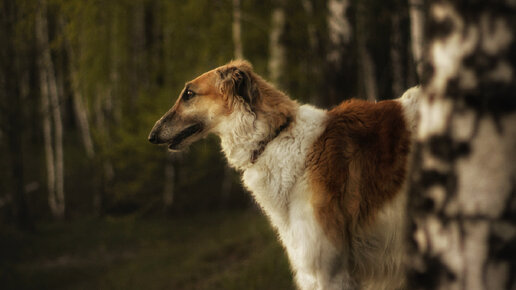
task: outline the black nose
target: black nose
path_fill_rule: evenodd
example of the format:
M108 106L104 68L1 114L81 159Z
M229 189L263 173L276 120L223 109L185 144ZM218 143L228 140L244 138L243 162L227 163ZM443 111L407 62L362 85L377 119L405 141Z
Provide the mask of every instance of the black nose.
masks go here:
M156 132L152 131L149 136L148 138L149 142L150 142L154 144L158 144L159 142L158 136L157 136Z

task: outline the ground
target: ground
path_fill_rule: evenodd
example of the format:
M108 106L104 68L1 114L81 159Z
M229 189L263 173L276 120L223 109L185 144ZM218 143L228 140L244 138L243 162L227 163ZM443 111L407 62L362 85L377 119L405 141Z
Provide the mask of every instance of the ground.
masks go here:
M0 284L3 289L292 289L292 278L284 252L265 218L256 210L209 213L186 217L164 219L118 218L88 219L63 223L40 224L34 233L25 233L12 229L0 228Z

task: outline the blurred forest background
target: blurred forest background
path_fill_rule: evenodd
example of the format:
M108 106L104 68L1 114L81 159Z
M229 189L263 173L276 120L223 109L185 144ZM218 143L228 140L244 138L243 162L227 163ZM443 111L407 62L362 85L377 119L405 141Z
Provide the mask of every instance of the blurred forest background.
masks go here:
M407 88L417 83L416 68L410 38L409 2L400 0L324 1L255 1L207 0L176 1L120 0L110 1L2 0L0 41L2 45L0 85L1 103L0 151L2 163L0 178L0 209L3 223L18 222L22 224L49 218L61 219L89 215L104 215L180 213L211 209L250 206L249 197L243 193L236 174L228 171L215 138L200 142L187 153L171 155L163 148L150 145L146 138L155 121L172 106L185 82L236 57L243 57L251 61L257 71L295 99L328 108L352 97L375 99L396 98Z
M203 228L199 219L219 221L221 225L238 232L242 243L259 240L252 247L270 248L270 256L264 255L262 275L288 277L288 267L281 250L262 216L242 210L255 208L250 196L242 190L237 173L227 167L215 137L194 144L188 152L174 155L148 143L147 136L155 121L172 106L185 82L204 72L236 58L245 58L252 62L257 72L274 83L294 99L328 108L352 97L374 100L397 98L405 89L418 83L417 65L421 56L422 4L416 0L241 0L117 0L103 1L57 0L0 0L0 194L0 261L0 280L19 288L45 285L52 288L68 284L50 282L54 270L62 271L72 264L76 269L67 281L76 281L81 274L89 279L106 271L113 261L132 260L133 264L96 284L111 288L139 287L113 283L144 272L155 282L155 268L126 253L135 251L134 247L115 256L112 251L129 247L121 242L136 239L152 265L152 251L171 249L178 241L167 239L167 227L175 238L179 235L192 236L194 227ZM228 229L219 228L220 237L231 237L223 247L236 241ZM183 281L176 289L203 288ZM280 289L287 289L291 283L270 282ZM165 252L170 266L178 260L169 252ZM79 269L84 264L96 269L95 274ZM238 260L249 255L235 253L226 255ZM90 251L81 259L73 259L79 251ZM178 220L189 222L194 216L195 224L181 226ZM216 271L218 263L208 262L210 271ZM266 287L261 281L255 285L257 290ZM149 266L145 272L137 264ZM280 261L264 257L279 256ZM155 241L167 241L167 247ZM225 250L213 247L214 253ZM92 263L98 255L104 258ZM185 266L184 271L197 272ZM178 271L161 265L170 272ZM183 249L191 254L195 249Z

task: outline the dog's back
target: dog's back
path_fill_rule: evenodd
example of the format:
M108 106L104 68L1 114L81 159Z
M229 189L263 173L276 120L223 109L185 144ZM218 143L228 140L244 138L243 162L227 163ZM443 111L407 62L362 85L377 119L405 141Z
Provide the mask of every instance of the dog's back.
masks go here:
M365 289L365 284L371 284L371 289L396 289L403 283L399 274L401 265L400 245L403 235L403 218L395 213L403 209L403 198L401 191L405 181L407 160L410 148L410 135L401 103L397 101L386 101L375 103L358 100L352 100L343 103L329 112L325 130L313 145L312 150L307 157L307 169L309 173L312 193L311 201L316 218L327 236L335 247L348 253L347 270L361 287Z

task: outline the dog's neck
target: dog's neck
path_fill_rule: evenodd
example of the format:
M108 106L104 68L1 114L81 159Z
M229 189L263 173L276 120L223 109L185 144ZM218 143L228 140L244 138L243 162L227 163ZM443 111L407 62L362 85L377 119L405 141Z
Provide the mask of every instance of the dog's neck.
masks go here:
M251 162L253 165L263 152L268 144L282 132L286 129L288 128L292 121L292 117L288 116L283 124L275 130L274 134L270 137L259 142L259 148L253 151L251 155Z
M235 110L228 118L228 122L221 126L217 133L221 140L221 147L230 165L239 170L244 170L253 165L261 155L269 143L288 128L294 119L294 116L284 116L283 121L280 125L270 120L279 117L268 114L255 113L245 110Z

